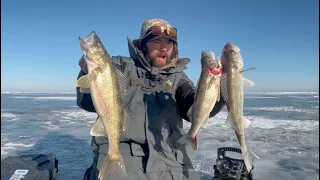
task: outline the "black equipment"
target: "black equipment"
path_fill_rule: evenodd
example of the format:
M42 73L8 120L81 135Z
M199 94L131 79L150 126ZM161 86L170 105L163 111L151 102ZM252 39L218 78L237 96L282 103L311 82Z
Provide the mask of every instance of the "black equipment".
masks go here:
M243 159L232 158L228 156L226 156L226 152L229 152L240 153L241 156L241 149L237 148L229 147L221 147L223 148L218 148L217 153L217 158L216 163L213 168L214 168L214 175L213 180L252 180L252 173L247 171L246 167L244 163Z
M20 180L18 179L25 180L54 180L57 178L58 168L58 161L56 158L55 154L51 153L52 154L36 154L16 156L6 157L1 163L1 180Z

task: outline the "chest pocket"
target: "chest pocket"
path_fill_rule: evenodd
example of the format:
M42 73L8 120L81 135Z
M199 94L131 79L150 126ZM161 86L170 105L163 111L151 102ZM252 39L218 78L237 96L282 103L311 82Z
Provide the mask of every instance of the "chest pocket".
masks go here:
M130 82L131 86L137 86L141 85L141 90L146 91L144 92L149 92L153 93L154 92L158 92L169 93L172 98L175 99L175 91L177 83L174 82L175 76L177 74L169 74L171 75L164 74L160 74L158 68L153 68L151 72L149 72L143 69L138 67L137 69L136 67L137 77L130 78Z
M146 131L159 132L166 124L170 127L164 128L164 132L168 130L168 133L163 133L169 136L172 127L177 123L177 119L182 119L178 117L179 111L175 101L175 91L177 83L176 79L179 79L180 73L168 74L160 74L158 69L154 67L151 73L141 68L135 66L133 62L123 61L122 72L128 77L129 85L123 103L125 108L129 115L129 119L127 122L127 136L132 140L140 144L144 144L146 141ZM146 119L153 122L145 126L142 125L146 123ZM144 129L148 127L148 130Z

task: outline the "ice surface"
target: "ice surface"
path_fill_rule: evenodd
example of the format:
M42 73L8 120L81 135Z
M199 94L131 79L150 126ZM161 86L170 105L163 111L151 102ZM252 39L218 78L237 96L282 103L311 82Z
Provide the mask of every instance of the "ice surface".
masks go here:
M299 179L313 180L318 179L319 169L319 101L317 92L265 92L261 93L246 93L244 113L247 118L252 121L251 126L245 130L247 147L261 158L254 160L254 179L264 180L271 179L288 179L292 180ZM55 152L59 160L59 179L82 179L85 170L90 166L92 159L92 152L90 148L90 130L97 117L95 113L87 112L76 106L75 97L70 93L40 93L2 93L1 120L1 151L2 159L12 155ZM217 157L217 148L227 146L240 147L235 135L225 121L227 116L226 107L209 121L207 128L200 128L198 135L198 142L199 148L194 158L194 166L204 180L211 180L213 176L213 166ZM190 123L184 122L185 132L190 128Z

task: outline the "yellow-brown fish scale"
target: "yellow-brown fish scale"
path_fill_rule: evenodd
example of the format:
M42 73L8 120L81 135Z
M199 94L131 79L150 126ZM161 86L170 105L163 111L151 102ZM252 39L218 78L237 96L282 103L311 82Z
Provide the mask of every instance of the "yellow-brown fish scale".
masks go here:
M235 130L236 135L239 142L246 165L250 167L247 168L253 168L251 167L251 163L249 160L249 156L247 148L245 141L244 127L243 122L243 103L244 99L243 88L243 80L242 76L240 72L241 71L243 66L243 62L240 53L232 51L228 53L227 54L228 63L227 68L227 80L228 100L229 100L227 104L229 113L230 114L234 124Z
M106 53L105 54L105 50L103 48L98 46L99 47L91 47L93 48L89 49L89 53L88 51L91 60L95 62L97 64L101 66L105 64L105 62L107 62L109 57L108 56L110 55ZM107 57L107 58L103 58L103 57Z
M91 77L90 86L92 99L94 103L95 109L103 123L107 132L107 135L110 146L109 147L109 153L110 158L116 159L120 156L119 147L119 141L122 130L123 115L122 110L121 97L115 69L112 66L111 61L108 57L104 60L101 56L104 51L100 51L96 48L95 54L91 54L90 58L96 62L105 62L105 65L97 68L90 73Z
M242 68L242 61L241 57L239 53L233 52L231 51L228 55L228 59L227 76L228 82L227 80L228 100L229 98L228 106L229 112L230 112L236 128L236 131L242 135L244 131L244 127L242 122L243 112L243 85L242 76L240 72Z
M220 79L215 76L207 74L209 73L205 71L201 74L196 95L193 112L193 122L189 132L193 138L195 136L197 132L201 125L208 116L214 106L215 103L217 99L217 95L220 81Z

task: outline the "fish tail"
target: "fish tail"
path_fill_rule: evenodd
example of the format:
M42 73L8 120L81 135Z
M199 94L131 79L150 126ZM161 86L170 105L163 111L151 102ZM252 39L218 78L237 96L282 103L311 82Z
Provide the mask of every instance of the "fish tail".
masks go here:
M259 159L260 158L256 155L251 151L249 151L253 154L250 154L247 147L245 143L244 136L243 136L236 132L236 135L240 144L242 154L245 165L248 172L250 172L253 168L253 157L250 155L252 155Z
M112 158L111 156L107 155L100 169L98 177L99 180L104 180L113 179L116 177L121 179L122 178L127 176L127 173L125 165L123 159L121 155L117 156L117 158Z
M179 144L184 144L184 145L188 144L192 145L193 148L197 150L198 146L197 148L197 134L194 138L189 134L188 133L184 135L177 141Z
M252 161L251 163L249 153L246 147L242 147L244 148L241 148L242 153L244 162L247 170L249 173L253 168Z
M251 125L251 121L250 120L243 116L242 120L243 124L244 129L245 128L247 128Z
M251 163L250 158L247 147L244 141L244 137L237 133L236 134L240 144L242 154L245 165L248 172L250 172L252 169L252 161Z

